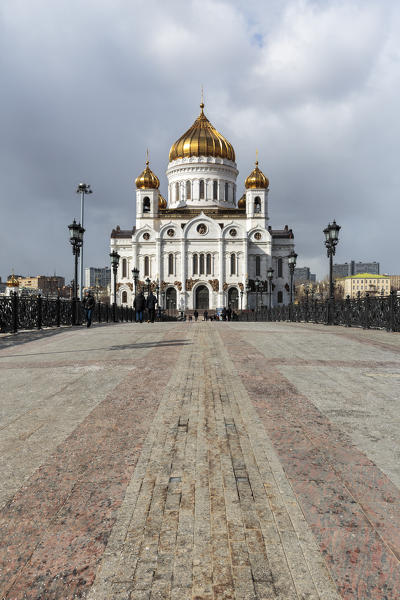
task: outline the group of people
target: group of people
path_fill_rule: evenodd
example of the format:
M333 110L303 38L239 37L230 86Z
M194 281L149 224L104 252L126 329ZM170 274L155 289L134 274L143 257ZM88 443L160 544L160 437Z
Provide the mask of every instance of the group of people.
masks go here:
M144 323L143 322L144 315L146 308L148 312L148 322L154 323L156 314L157 297L150 291L146 299L142 290L135 297L133 304L136 313L135 318L136 322Z
M157 298L151 290L145 298L144 292L140 291L134 298L133 306L135 311L135 322L143 323L145 312L147 309L148 322L154 323L156 315L156 306L158 302ZM208 310L204 310L203 315L203 321L214 320L230 321L236 319L237 315L229 304L228 308L223 307L219 317L218 313L210 316ZM83 306L85 310L86 321L88 329L91 326L93 313L95 306L95 300L93 295L89 289L83 301ZM193 313L195 321L197 322L199 315L197 308ZM161 310L158 306L159 316L161 319ZM192 321L192 315L189 316L189 321ZM183 320L187 319L182 314Z

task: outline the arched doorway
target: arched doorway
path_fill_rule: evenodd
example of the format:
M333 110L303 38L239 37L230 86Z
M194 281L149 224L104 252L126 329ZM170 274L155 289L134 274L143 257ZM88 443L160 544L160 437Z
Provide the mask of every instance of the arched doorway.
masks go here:
M198 309L208 309L209 307L209 292L208 288L204 285L200 285L200 286L196 288L195 295L195 308Z
M167 310L172 309L176 309L177 303L177 293L175 288L171 287L167 289L166 294L166 306Z
M232 309L236 310L239 308L238 305L238 292L237 288L233 287L228 290L228 304Z

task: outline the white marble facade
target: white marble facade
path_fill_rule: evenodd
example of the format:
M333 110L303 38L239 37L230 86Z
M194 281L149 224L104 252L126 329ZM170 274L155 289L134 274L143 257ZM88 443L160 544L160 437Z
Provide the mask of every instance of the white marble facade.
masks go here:
M206 118L202 106L200 115L191 128L172 146L167 170L168 188L168 204L160 194L158 179L148 166L136 180L136 226L128 230L114 229L111 235L111 250L116 250L121 256L117 276L117 303L133 305L133 287L132 268L138 268L141 285L148 278L160 287L160 304L166 308L211 310L230 305L236 309L254 308L256 299L255 292L246 292L247 284L253 285L256 279L266 281L268 267L274 268L272 305L288 303L290 298L290 281L287 256L294 247L293 233L287 226L278 230L270 228L268 216L268 181L257 165L245 182L245 194L237 202L236 181L238 173L232 146L212 126ZM268 306L269 300L268 283L263 294L257 295L258 305ZM195 145L196 134L199 141Z

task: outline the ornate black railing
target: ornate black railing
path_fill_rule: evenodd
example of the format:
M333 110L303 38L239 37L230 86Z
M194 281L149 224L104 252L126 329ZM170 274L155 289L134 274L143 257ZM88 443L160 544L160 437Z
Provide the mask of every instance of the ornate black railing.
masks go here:
M85 310L80 301L57 298L53 299L44 298L40 296L20 297L15 293L7 297L0 297L0 332L16 332L21 329L40 329L44 327L59 327L63 325L79 325L85 322ZM126 322L134 320L134 311L132 307L112 306L97 301L91 321L101 323Z
M257 311L242 311L237 318L242 321L280 321L305 322L347 326L348 327L357 327L377 329L385 329L389 331L400 331L400 299L394 291L387 297L374 297L366 296L362 298L329 301L306 300L296 304L275 307L271 309L263 308Z

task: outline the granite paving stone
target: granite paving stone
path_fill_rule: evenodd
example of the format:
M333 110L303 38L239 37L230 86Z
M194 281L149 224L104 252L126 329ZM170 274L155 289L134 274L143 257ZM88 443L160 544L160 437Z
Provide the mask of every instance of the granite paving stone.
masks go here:
M400 459L399 426L400 334L293 323L170 322L150 324L115 324L0 336L0 575L0 598L7 600L169 600L394 600L400 598Z

